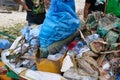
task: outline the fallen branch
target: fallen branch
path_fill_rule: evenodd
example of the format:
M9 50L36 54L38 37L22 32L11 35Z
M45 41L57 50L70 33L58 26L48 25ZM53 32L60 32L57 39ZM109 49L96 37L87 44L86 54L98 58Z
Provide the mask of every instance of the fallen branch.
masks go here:
M78 69L77 64L75 59L75 55L73 54L72 56L72 60L75 70L75 71L78 75Z
M100 54L105 54L116 53L120 52L120 50L114 50L112 51L100 52Z
M79 28L78 30L80 33L82 39L88 44L88 42L85 38L81 30Z
M109 44L107 42L99 40L95 40L94 42L98 42L104 44Z

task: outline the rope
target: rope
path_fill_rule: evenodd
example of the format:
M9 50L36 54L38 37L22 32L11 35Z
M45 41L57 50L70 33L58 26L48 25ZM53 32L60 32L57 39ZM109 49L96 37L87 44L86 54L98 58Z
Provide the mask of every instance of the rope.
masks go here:
M17 39L15 37L6 33L0 31L0 34L8 37L9 38L13 39L13 40Z

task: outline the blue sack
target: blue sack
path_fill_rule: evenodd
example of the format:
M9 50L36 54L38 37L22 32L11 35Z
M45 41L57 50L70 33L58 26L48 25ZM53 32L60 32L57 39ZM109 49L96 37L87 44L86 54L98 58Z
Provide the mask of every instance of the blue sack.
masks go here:
M58 2L63 2L65 4L70 6L73 10L74 12L75 10L75 1L73 0L58 0ZM56 0L51 0L52 3L56 2L54 1ZM54 8L54 5L53 6Z
M75 12L75 8L74 10L75 7L74 0L52 0L51 3L51 5L46 15L46 17L43 24L42 23L40 34L39 32L40 46L41 48L45 48L52 44L53 43L64 39L68 37L74 33L80 25L80 21Z

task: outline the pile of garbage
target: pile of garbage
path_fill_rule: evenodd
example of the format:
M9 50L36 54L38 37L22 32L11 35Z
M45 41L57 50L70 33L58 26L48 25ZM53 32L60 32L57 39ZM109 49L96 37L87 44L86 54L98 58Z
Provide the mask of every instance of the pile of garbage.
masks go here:
M120 66L119 67L120 61L119 55L120 51L120 19L116 17L112 14L106 14L106 15L100 12L95 12L88 15L88 19L85 23L79 20L75 12L74 7L73 0L69 2L60 0L53 0L51 5L46 16L46 18L43 24L39 25L34 28L32 28L29 26L24 27L21 31L22 35L17 38L9 49L2 52L2 60L4 63L6 65L18 75L26 79L35 80L99 80L108 80L112 79L113 80L117 79L119 80Z
M90 13L87 20L84 26L79 29L80 34L82 39L76 41L75 39L73 42L71 42L73 48L68 51L68 56L69 54L71 58L72 57L73 64L74 68L71 68L67 70L64 74L65 77L69 79L82 80L119 80L120 78L119 76L120 72L120 65L119 67L120 61L120 54L119 56L120 50L120 19L116 17L112 14L108 14L104 15L103 13L99 12L95 12L91 14ZM74 48L73 46L74 44ZM68 47L69 49L69 46Z
M60 74L58 79L57 77L56 80L99 80L119 80L120 78L120 65L119 67L120 61L119 55L120 51L120 36L119 38L120 32L120 19L116 17L112 14L108 14L104 15L103 13L99 12L95 12L91 14L90 13L86 22L87 23L81 23L82 25L77 30L79 33L68 45L64 44L61 49L57 53L53 54L48 54L47 58L43 58L43 55L38 44L35 42L40 42L38 41L40 40L35 37L30 38L30 42L29 43L26 41L28 37L23 36L23 35L17 38L12 45L9 50L5 51L3 51L2 56L2 61L16 73L26 79L33 79L37 80L39 79L43 80L47 80L48 78L46 79L43 77L35 77L35 75L40 75L44 73L37 73L41 71L45 72L49 72L44 74L52 75L48 73ZM29 31L31 33L26 35L28 36L35 34L33 35L38 35L40 26L37 26L37 27ZM27 29L23 28L25 29L21 30L23 32ZM27 74L32 70L31 74ZM53 80L50 77L49 78L49 80Z

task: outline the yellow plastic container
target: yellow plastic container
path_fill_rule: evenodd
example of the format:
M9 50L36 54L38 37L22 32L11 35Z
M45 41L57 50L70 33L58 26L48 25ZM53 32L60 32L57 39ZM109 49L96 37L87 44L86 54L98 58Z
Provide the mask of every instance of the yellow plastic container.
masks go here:
M38 71L42 71L49 72L56 73L60 74L61 73L60 70L60 62L58 61L54 61L46 59L41 59L39 63L37 61L36 63Z
M54 73L61 74L61 71L60 71L62 64L64 57L65 59L66 54L65 54L57 61L53 61L45 58L41 59L40 60L39 64L37 61L36 64L38 71L42 71Z

